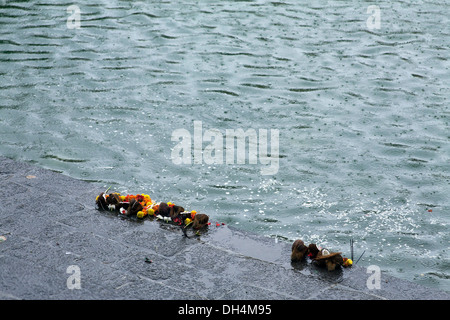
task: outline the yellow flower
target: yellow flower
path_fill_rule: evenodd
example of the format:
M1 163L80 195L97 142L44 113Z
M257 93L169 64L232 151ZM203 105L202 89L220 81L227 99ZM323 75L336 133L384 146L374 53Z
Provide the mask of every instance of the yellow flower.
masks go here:
M125 202L126 196L120 196L120 200L123 202L124 200Z
M152 215L150 216L154 215L154 210L151 208L147 209L147 211L148 215Z
M144 212L142 211L138 211L137 214L138 219L139 218L143 218L144 216Z
M192 220L188 218L185 219L185 224L188 225Z

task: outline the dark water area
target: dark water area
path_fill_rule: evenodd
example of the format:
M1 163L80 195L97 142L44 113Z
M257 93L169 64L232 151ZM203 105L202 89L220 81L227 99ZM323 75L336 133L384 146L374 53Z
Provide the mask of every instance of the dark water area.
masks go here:
M298 238L349 254L349 240L354 239L356 257L366 250L359 266L379 265L383 272L431 287L450 291L449 225L450 221L450 124L449 91L450 3L445 1L208 1L81 1L77 3L61 1L0 1L0 154L14 159L29 161L76 178L97 182L122 193L149 193L154 200L171 201L210 215L213 220L272 237L274 241L292 241ZM246 162L239 164L237 146L234 158L227 159L226 140L230 129L256 133L257 140L248 139L245 149ZM183 140L192 152L186 156L190 163L177 161L174 151ZM266 139L273 160L269 165L260 147ZM273 169L268 175L263 173L271 164ZM374 4L380 11L368 10ZM256 161L249 160L253 150ZM181 131L187 140L178 138Z

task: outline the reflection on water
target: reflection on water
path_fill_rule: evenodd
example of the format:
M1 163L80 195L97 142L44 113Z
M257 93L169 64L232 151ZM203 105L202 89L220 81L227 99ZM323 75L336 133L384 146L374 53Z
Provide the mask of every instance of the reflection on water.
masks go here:
M449 291L448 219L450 186L448 84L450 79L448 53L450 29L450 5L440 1L393 2L380 0L380 29L368 29L367 5L354 1L182 1L94 1L80 3L80 28L69 28L69 3L48 1L0 1L0 155L31 161L77 178L100 182L121 192L148 192L155 199L168 199L208 213L216 219L242 228L289 241L301 237L306 242L315 242L347 252L350 238L355 238L356 250L367 252L360 264L377 264L390 274ZM279 170L275 176L261 176L259 164L207 164L175 165L171 158L172 134L175 129L185 129L193 134L193 121L202 121L204 129L276 129L280 131Z

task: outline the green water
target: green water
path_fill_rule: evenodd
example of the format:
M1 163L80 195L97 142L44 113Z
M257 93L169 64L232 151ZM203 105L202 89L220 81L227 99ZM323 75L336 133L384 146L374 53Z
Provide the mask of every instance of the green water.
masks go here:
M356 256L366 251L359 265L379 265L384 272L432 287L450 290L449 226L450 162L449 89L450 3L443 1L205 1L78 1L80 28L73 28L76 11L66 11L73 2L55 1L0 1L0 155L29 161L80 179L95 181L124 193L149 193L153 199L171 201L210 215L212 219L288 242L298 238L349 254L349 239L354 238ZM195 162L192 149L191 164L174 164L172 150L178 143L171 138L177 129L184 129L194 137L194 121L202 121L202 134L213 129L225 138L227 130L250 129L279 132L278 168L275 174L261 175L262 164L228 162L216 163ZM380 29L375 28L367 9L371 4L380 7ZM204 141L200 148L204 153L209 143Z

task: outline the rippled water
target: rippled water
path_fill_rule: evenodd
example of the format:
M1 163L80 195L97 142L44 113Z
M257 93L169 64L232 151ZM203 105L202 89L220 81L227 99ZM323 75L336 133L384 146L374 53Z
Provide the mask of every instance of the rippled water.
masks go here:
M213 220L289 241L300 238L349 253L349 238L355 239L355 256L366 251L359 265L380 265L382 270L396 276L450 291L449 226L450 162L449 89L450 3L443 1L251 1L80 1L80 29L72 29L74 12L66 11L73 1L0 1L0 155L30 161L81 179L100 182L121 192L152 194L153 199L167 200L210 214ZM178 165L172 160L171 151L177 143L171 137L176 129L185 129L194 135L194 121L202 121L203 131L214 129L224 135L227 129L279 130L279 169L275 175L261 175L262 164L208 164L204 162ZM380 7L380 29L370 28L368 5Z

